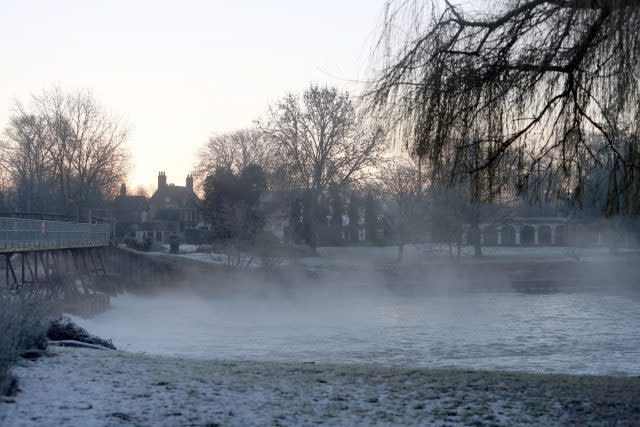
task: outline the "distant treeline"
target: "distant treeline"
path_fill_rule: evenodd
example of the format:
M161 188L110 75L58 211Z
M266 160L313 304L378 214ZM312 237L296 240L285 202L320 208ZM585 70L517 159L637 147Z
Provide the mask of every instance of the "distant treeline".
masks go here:
M62 214L78 218L87 218L90 208L100 207L115 195L120 183L125 180L129 165L129 156L126 143L129 130L123 123L107 114L89 91L64 92L56 88L33 96L28 106L16 101L8 124L0 141L0 211L46 212Z

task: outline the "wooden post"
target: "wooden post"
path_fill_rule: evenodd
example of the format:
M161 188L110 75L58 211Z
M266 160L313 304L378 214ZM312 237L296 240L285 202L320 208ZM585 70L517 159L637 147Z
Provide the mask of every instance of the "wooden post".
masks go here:
M93 266L94 271L97 277L99 274L99 272L98 267L95 261L91 248L88 248L89 256L90 259Z
M19 285L15 271L13 267L10 259L13 254L8 254L6 259L7 261L7 266L10 271L13 281L16 287Z
M107 276L106 268L101 256L99 247L96 250L97 257L102 270L103 275Z
M45 278L50 285L51 281L49 275L49 266L47 262L44 262L46 258L48 262L48 253L45 251L44 253L40 253L41 262L44 270Z
M37 284L37 280L31 267L28 255L27 253L26 262L27 268L30 274L31 278L31 284L35 285ZM24 283L24 278L23 280L23 285Z
M24 285L25 281L25 252L21 252L20 254L21 258L21 284Z

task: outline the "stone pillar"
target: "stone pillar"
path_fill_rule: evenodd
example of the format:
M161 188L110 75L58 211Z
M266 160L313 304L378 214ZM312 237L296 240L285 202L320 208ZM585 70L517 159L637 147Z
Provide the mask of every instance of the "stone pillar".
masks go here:
M519 245L521 244L520 235L520 228L518 227L514 227L515 229L515 245Z
M479 236L480 244L483 245L485 244L485 228L483 227L479 227Z
M502 245L502 228L501 226L497 226L496 228L497 236L497 245Z
M539 245L539 226L533 226L534 230L534 245Z
M551 235L551 244L554 245L556 244L556 238L557 230L556 232L557 226L558 225L550 225Z

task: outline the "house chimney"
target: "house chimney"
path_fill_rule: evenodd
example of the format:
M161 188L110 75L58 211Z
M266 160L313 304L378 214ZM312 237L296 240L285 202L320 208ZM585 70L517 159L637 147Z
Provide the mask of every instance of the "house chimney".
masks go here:
M126 184L124 183L122 183L120 189L120 195L121 197L125 197L127 193Z
M159 172L158 179L158 189L165 188L167 185L167 178L165 172Z
M193 191L193 178L191 174L188 174L186 178L186 188L189 190Z

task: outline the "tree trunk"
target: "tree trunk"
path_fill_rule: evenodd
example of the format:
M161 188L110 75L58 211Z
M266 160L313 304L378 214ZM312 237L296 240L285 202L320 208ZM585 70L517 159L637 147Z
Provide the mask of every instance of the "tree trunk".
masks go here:
M303 216L304 224L304 238L307 244L311 249L314 255L316 254L317 244L316 233L315 218L316 214L317 196L314 194L307 194L307 203L305 203L305 207Z
M481 188L481 177L479 172L475 172L472 177L471 209L472 209L470 222L471 228L471 236L473 240L474 252L475 257L482 257L480 229L480 210ZM476 152L476 165L478 162L478 155Z
M619 240L622 236L620 221L619 217L617 216L612 218L610 227L608 227L605 237L608 241L609 253L612 255L617 255L619 252Z
M473 239L474 253L475 257L482 257L480 229L480 204L482 196L482 179L481 174L478 169L481 162L480 146L477 143L473 149L473 159L476 170L471 177L471 210L472 208L470 226L471 224L471 234Z
M471 233L472 242L474 249L474 257L482 257L481 240L479 222L479 217L476 212L472 215L471 224Z

